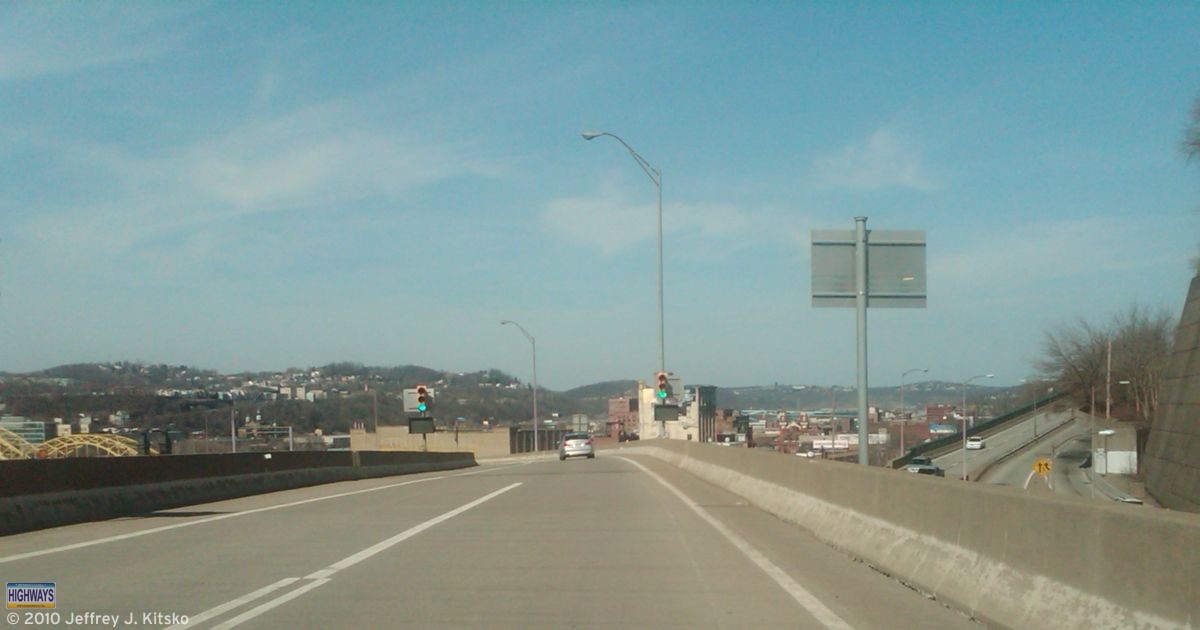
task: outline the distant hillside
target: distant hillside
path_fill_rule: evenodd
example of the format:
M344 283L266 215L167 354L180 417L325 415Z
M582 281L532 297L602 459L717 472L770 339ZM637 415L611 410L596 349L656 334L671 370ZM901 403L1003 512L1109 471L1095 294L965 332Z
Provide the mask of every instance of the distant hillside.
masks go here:
M27 374L6 374L0 377L0 400L8 404L7 412L45 419L90 414L103 418L117 411L127 411L137 426L175 426L192 429L204 427L207 422L224 417L235 389L239 406L254 409L265 418L305 429L319 427L326 431L346 431L351 424L378 416L381 425L404 420L401 390L424 382L436 388L438 415L472 421L487 419L503 423L528 420L533 403L530 385L496 368L470 372L448 372L416 365L368 366L350 361L320 366L228 375L193 366L116 362L65 365ZM856 393L853 387L773 384L766 386L717 387L718 407L735 409L796 410L837 409L844 413L856 405ZM539 413L546 417L585 413L595 418L607 414L607 399L634 393L636 380L614 380L585 385L561 392L540 388L538 397ZM911 383L905 387L905 407L913 408L933 404L960 404L961 384L936 381ZM969 403L994 410L1025 403L1021 388L997 388L972 384ZM870 405L896 409L900 404L899 386L871 388ZM304 386L309 392L321 392L321 398L312 402L288 400L274 392L276 386L286 389Z
M562 393L564 397L581 400L602 399L606 400L624 395L630 395L635 392L637 384L636 380L617 380L597 383L569 389Z

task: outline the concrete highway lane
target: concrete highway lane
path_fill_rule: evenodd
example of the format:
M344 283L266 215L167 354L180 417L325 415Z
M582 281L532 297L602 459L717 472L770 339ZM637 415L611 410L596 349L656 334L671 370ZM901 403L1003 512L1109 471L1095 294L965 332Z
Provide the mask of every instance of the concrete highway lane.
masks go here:
M60 614L110 614L142 621L146 613L188 615L187 628L470 627L581 627L977 628L971 620L822 544L802 530L746 505L741 499L654 459L601 450L595 460L536 460L457 471L334 484L185 508L149 517L85 524L0 538L0 572L7 581L51 581L57 584ZM151 626L171 626L172 618L156 617Z
M1092 499L1103 502L1112 502L1109 498L1095 493L1090 482L1080 467L1089 455L1089 426L1082 422L1077 422L1066 427L990 470L982 481L993 484L1023 487L1037 459L1049 459L1053 466L1051 471L1053 490L1040 478L1036 476L1029 480L1028 492L1042 494L1054 493Z
M971 475L975 475L990 463L1032 441L1036 434L1040 436L1070 421L1072 417L1069 411L1040 410L1035 414L999 432L986 436L986 449L967 450L967 467ZM946 479L962 479L963 451L961 447L951 452L935 459L934 463L946 471Z

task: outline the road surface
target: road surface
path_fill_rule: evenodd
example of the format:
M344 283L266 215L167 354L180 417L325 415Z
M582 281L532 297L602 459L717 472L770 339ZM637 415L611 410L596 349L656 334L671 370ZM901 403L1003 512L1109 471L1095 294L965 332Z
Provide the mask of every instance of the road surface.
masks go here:
M1071 421L1071 411L1042 410L1000 432L985 437L986 448L978 450L967 450L967 468L973 478L988 464L1034 440L1035 435L1040 436L1063 424ZM958 479L962 478L963 460L963 449L960 447L952 452L934 459L934 463L946 471L945 476L950 479Z
M1006 461L999 464L989 471L981 481L992 484L1023 487L1036 460L1044 458L1052 461L1051 481L1055 493L1078 497L1091 498L1110 503L1110 498L1094 490L1090 481L1080 466L1088 458L1089 442L1089 428L1085 423L1076 422ZM1029 492L1048 493L1050 484L1035 476L1029 482Z
M188 618L187 628L478 627L512 628L599 626L622 628L978 628L977 623L824 545L805 532L744 503L741 499L654 459L600 452L595 460L536 459L526 463L489 464L475 469L331 484L166 511L150 515L32 532L0 539L0 571L8 581L56 582L59 615L118 615L120 628L131 613L139 623L151 612L156 626Z

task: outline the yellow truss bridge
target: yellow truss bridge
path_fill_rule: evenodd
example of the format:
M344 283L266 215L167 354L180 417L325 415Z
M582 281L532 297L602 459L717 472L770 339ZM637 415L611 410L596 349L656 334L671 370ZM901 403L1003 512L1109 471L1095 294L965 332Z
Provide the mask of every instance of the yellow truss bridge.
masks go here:
M26 459L33 458L36 454L36 449L28 442L16 434L6 428L0 427L0 460Z
M140 449L137 441L128 437L108 434L83 434L57 437L35 446L9 430L0 427L0 460L44 458L136 456L140 454ZM151 454L157 454L157 450L151 449Z

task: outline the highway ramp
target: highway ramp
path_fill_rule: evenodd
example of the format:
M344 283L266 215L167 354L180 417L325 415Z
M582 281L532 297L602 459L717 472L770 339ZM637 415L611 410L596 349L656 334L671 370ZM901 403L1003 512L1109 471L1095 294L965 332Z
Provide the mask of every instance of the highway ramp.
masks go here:
M470 627L522 628L582 626L724 628L967 628L977 624L816 540L805 531L746 504L744 500L654 458L601 452L595 460L511 462L486 465L467 472L443 472L330 484L177 509L146 516L69 526L4 537L0 569L9 581L51 581L57 584L60 614L93 613L142 616L147 612L189 616L187 628Z

